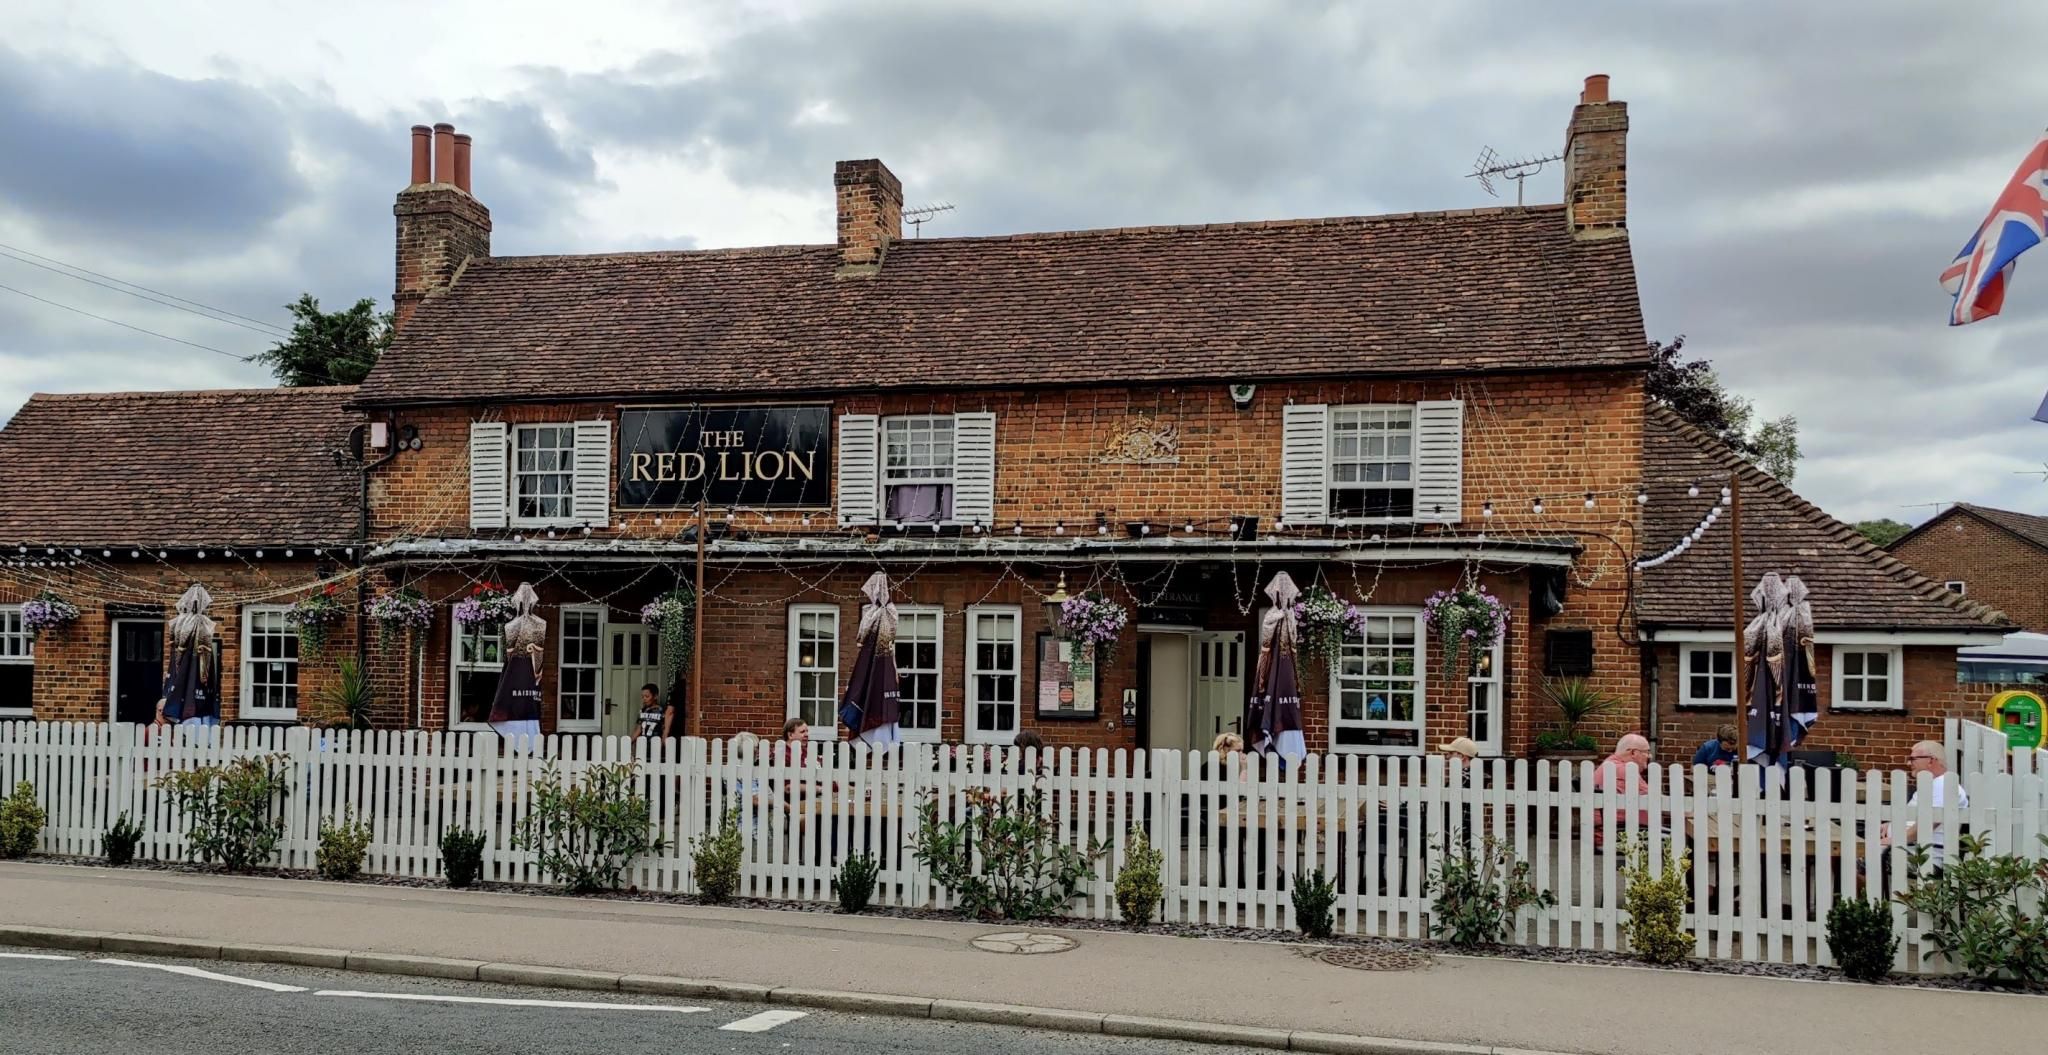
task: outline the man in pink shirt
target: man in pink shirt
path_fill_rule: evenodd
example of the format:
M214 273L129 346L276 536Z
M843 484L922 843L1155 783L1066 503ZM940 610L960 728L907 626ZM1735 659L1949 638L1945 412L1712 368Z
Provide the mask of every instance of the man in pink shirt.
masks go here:
M1615 788L1617 796L1628 794L1647 794L1650 789L1647 770L1652 758L1650 744L1641 734L1629 733L1620 738L1613 753L1598 769L1592 789L1597 793L1611 786ZM1594 839L1596 850L1604 846L1605 828L1611 823L1618 834L1622 834L1626 823L1624 810L1608 810L1608 817L1595 824ZM1649 810L1643 808L1638 814L1640 823L1647 828L1650 822Z

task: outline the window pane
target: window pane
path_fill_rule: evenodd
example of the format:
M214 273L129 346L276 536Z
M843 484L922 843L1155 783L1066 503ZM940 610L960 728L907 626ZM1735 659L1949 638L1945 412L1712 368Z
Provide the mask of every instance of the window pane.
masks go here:
M1871 677L1883 677L1889 674L1889 653L1880 652L1867 653L1866 670Z
M1882 703L1889 702L1889 683L1887 679L1872 678L1865 681L1867 702Z
M1845 676L1861 676L1864 672L1864 666L1865 654L1858 652L1844 652L1842 656Z

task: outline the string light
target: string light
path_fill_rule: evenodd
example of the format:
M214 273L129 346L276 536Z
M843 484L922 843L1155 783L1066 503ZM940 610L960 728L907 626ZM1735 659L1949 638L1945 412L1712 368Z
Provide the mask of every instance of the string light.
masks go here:
M1066 534L1063 520L1056 523L1055 530L1055 535L1062 535Z
M1532 503L1532 512L1536 515L1542 515L1544 511L1544 503L1542 497L1536 497Z
M1021 520L1016 520L1013 530L1013 534L1021 537L1024 533L1024 527Z
M1646 505L1649 499L1648 493L1646 487L1639 486L1636 493L1635 500L1639 506Z
M1698 497L1700 493L1700 489L1696 481L1689 483L1688 492L1688 497Z
M1489 518L1494 515L1493 505L1490 499L1483 502L1481 511L1482 517Z
M1588 510L1594 509L1596 505L1596 499L1591 491L1585 493L1584 500L1584 508Z

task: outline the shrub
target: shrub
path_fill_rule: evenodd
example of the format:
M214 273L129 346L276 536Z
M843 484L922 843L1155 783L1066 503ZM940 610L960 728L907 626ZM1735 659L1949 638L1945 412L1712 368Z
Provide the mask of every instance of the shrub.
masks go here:
M332 880L350 880L360 875L367 850L372 838L372 827L367 821L356 820L351 812L346 814L340 824L331 824L323 818L318 831L318 847L316 853L316 868L321 877Z
M269 861L283 835L283 822L277 810L287 789L282 756L245 757L223 765L212 765L166 774L158 785L171 791L187 822L188 857L205 864L219 863L229 871L245 871Z
M0 858L22 858L34 849L48 816L37 801L33 784L22 780L16 786L12 795L0 802Z
M1163 852L1151 847L1143 828L1133 825L1128 833L1125 863L1116 876L1113 893L1123 919L1130 926L1142 926L1151 923L1165 898L1161 874L1164 861Z
M110 866L124 866L131 863L144 832L132 821L128 813L123 812L112 826L103 833L102 840L103 852Z
M1556 902L1550 891L1538 891L1532 882L1530 865L1516 860L1513 850L1488 837L1476 856L1468 842L1453 853L1447 848L1444 858L1426 882L1432 896L1431 933L1458 945L1499 944L1510 934L1517 914L1524 907L1548 908Z
M1653 875L1647 837L1639 835L1627 849L1622 906L1629 918L1623 923L1623 933L1639 958L1655 964L1679 963L1691 956L1695 946L1695 936L1681 925L1687 898L1686 874L1690 864L1690 853L1680 853L1675 860L1670 843L1662 848L1661 875Z
M1319 868L1304 875L1297 876L1291 892L1298 925L1304 934L1313 938L1328 938L1333 931L1334 921L1333 908L1337 895L1334 885L1326 878L1324 872Z
M457 889L469 887L481 872L483 849L487 838L483 833L456 827L445 831L440 842L444 874L450 886Z
M619 888L629 863L644 854L660 851L666 842L651 834L652 812L648 801L634 790L638 767L632 763L589 765L580 782L565 785L554 762L550 762L534 783L531 810L520 822L511 846L536 852L536 863L543 874L567 884L575 893Z
M739 809L735 806L727 808L716 833L694 840L692 854L695 877L700 897L707 902L718 903L728 900L738 888L745 846L739 825Z
M337 661L337 680L322 690L321 703L332 716L335 726L361 730L371 728L370 714L374 703L373 684L367 671L354 657L344 656Z
M878 864L872 855L863 853L850 856L843 864L833 883L842 910L848 913L859 913L866 909L873 895L879 868Z
M967 790L967 815L959 822L940 822L936 794L929 792L919 806L920 825L911 845L916 858L930 870L934 881L954 895L963 911L972 916L1025 920L1061 914L1086 882L1096 879L1095 863L1108 849L1099 841L1084 850L1061 844L1059 823L1047 815L1043 790L1034 789L1013 795L974 788Z
M1891 972L1899 942L1894 934L1891 909L1880 899L1839 900L1830 908L1827 919L1827 940L1831 954L1845 975L1856 980L1873 982L1882 980Z
M1927 845L1914 845L1908 852L1911 876L1907 889L1896 896L1909 908L1920 914L1928 928L1924 937L1946 960L1979 981L2008 980L2031 986L2048 983L2048 887L2048 862L2037 862L2015 855L1986 856L1989 840L1983 836L1962 835L1939 873L1931 871Z

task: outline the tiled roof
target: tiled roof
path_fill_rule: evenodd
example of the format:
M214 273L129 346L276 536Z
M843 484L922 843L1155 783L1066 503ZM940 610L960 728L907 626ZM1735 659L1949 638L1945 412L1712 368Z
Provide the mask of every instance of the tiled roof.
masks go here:
M336 465L330 452L344 448L356 416L346 408L353 387L217 391L184 391L32 396L0 433L0 555L21 544L100 546L205 546L343 542L357 535L359 490L355 473Z
M2040 516L1993 508L1967 503L1957 503L1947 510L1931 518L1891 544L1890 548L1895 550L1909 539L1917 536L1957 515L1969 515L2002 529L2037 547L2048 550L2048 516Z
M1817 628L1836 630L1993 630L2010 624L1996 611L1954 594L1895 559L1847 525L1831 517L1709 435L1689 425L1665 406L1651 405L1645 417L1644 460L1648 499L1641 550L1654 556L1689 533L1712 506L1731 469L1741 472L1744 597L1764 573L1798 574L1808 586ZM1637 601L1638 619L1647 630L1663 627L1721 628L1728 625L1732 615L1730 518L1725 512L1690 549L1673 560L1641 572ZM1701 496L1688 498L1687 487L1697 481Z
M900 241L873 277L838 278L835 246L472 260L451 291L426 301L359 390L365 404L516 398L557 398L1282 379L1644 365L1648 358L1628 239L1574 242L1560 206L1405 215Z

